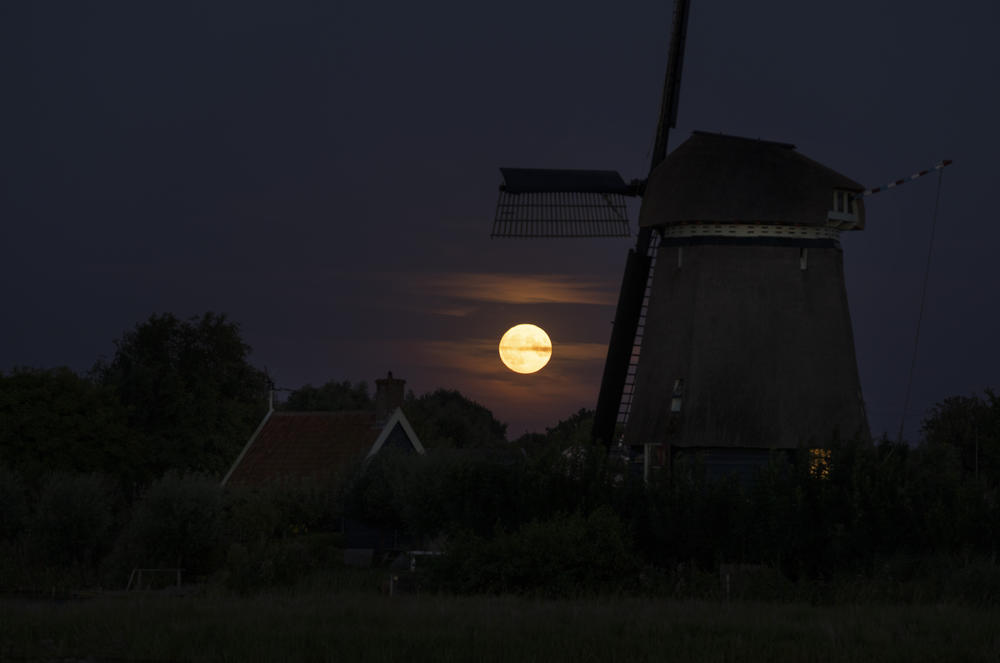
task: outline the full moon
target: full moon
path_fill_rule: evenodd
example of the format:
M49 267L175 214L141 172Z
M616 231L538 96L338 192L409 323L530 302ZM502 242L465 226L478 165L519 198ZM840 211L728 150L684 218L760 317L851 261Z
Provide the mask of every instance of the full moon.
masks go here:
M502 361L510 370L523 374L535 373L547 364L552 354L552 344L546 332L536 325L528 324L518 324L508 330L502 337L499 344L499 354Z

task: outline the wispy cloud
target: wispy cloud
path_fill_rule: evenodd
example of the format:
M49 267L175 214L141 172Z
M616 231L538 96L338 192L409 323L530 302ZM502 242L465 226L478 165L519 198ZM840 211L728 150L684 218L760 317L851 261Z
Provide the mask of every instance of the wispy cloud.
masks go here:
M425 341L420 343L416 349L416 354L424 360L436 366L457 369L469 374L501 375L505 377L512 376L501 364L498 353L498 339L465 339L453 341ZM553 345L551 362L543 371L550 373L572 369L571 364L598 362L605 358L607 349L605 345L593 343L561 342L555 341Z
M514 304L537 304L541 303L562 304L614 305L616 296L607 284L566 274L553 275L549 274L522 275L517 274L475 273L447 273L421 276L410 278L411 284L423 294L469 301Z

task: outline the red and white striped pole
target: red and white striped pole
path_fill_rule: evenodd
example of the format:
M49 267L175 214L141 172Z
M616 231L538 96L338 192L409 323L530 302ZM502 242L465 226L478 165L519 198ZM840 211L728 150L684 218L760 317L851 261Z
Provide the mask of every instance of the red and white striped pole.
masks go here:
M932 169L923 170L913 174L906 178L896 180L887 184L887 185L866 190L853 196L856 199L866 197L879 192L899 186L928 174L933 171L938 171L951 164L953 160L942 160L935 165Z

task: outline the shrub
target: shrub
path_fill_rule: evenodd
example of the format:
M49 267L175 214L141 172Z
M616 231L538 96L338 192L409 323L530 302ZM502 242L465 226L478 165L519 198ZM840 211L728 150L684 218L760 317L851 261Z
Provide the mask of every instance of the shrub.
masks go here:
M152 484L132 509L131 517L120 539L112 568L119 573L126 572L135 567L152 568L158 567L183 568L188 574L203 574L215 570L221 561L222 525L221 494L216 480L206 475L168 473Z
M26 497L25 487L20 475L15 472L4 467L0 466L0 543L11 541L19 536L24 530L27 525L30 514Z
M287 539L275 541L252 548L236 543L230 545L222 575L223 584L229 589L243 593L256 589L280 585L291 585L318 567L319 560L315 551L310 549L309 543L301 539Z
M633 586L639 568L631 552L626 530L619 518L608 507L600 507L588 516L580 514L559 515L544 521L534 520L512 533L499 532L492 540L470 535L455 537L445 556L438 558L431 568L432 581L444 589L465 593L517 593L550 597L578 596L598 592L617 592Z
M338 516L338 494L334 483L310 480L275 481L262 487L232 487L226 489L223 500L225 530L228 539L251 547L272 539L334 529Z
M98 474L78 475L59 473L50 476L43 484L29 531L29 549L37 560L45 564L71 566L80 565L91 567L105 547L107 535L113 522L112 513L113 502L109 484L105 478Z

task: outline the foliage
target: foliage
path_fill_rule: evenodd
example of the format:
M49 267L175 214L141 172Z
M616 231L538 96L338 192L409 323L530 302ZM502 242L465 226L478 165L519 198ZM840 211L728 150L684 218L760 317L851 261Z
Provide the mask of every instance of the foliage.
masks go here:
M221 315L208 313L184 322L171 314L155 315L115 342L116 350L111 362L98 362L92 373L100 384L112 388L126 410L129 428L141 436L145 478L157 477L168 469L204 472L221 475L234 459L266 410L267 376L248 363L249 348L240 337L239 327Z
M19 474L5 467L0 464L0 543L12 540L21 534L27 525L30 512L28 506L26 491L24 484Z
M281 409L291 411L335 411L370 410L374 408L374 403L368 392L368 385L364 382L359 382L352 386L350 382L345 380L341 382L330 381L318 388L308 384L290 393Z
M288 480L274 482L264 486L254 487L227 487L224 497L224 527L227 539L252 548L263 544L268 540L333 529L340 514L339 489L333 484L311 480Z
M990 603L1000 580L1000 494L990 478L987 448L980 446L979 475L968 465L963 444L948 442L955 402L940 403L927 429L936 433L916 447L880 440L830 439L825 474L813 472L809 448L776 452L756 476L711 478L698 455L678 459L647 483L589 438L590 413L582 410L539 436L523 437L514 444L440 444L421 456L387 449L351 476L342 494L332 483L284 482L252 490L230 488L223 494L211 476L170 472L151 484L127 514L117 515L112 482L86 473L56 473L32 478L19 467L0 469L0 552L10 560L0 567L0 581L18 586L65 586L79 569L94 569L113 540L119 542L103 566L121 583L132 566L181 566L190 574L213 575L238 591L293 584L312 573L339 566L340 517L407 533L410 541L444 541L449 551L434 579L439 587L457 591L515 592L551 596L626 590L676 596L780 598L790 600L959 600ZM55 375L40 381L51 386L53 377L79 387L81 378ZM988 424L981 424L979 441L987 439ZM26 580L16 575L31 566ZM458 407L460 421L470 410Z
M594 410L582 408L568 418L559 421L555 426L546 428L545 434L527 433L520 438L514 443L530 453L537 453L555 449L562 451L568 448L578 446L590 444L594 415Z
M304 541L300 539L284 539L269 542L265 545L249 548L238 543L234 543L230 546L223 571L223 583L227 588L242 593L257 589L279 585L290 585L313 571L321 560L321 556Z
M947 398L933 407L923 421L922 429L926 443L933 445L943 445L954 449L963 475L972 477L992 487L1000 486L1000 397L990 389L985 389L985 397L974 395L970 397L956 396Z
M136 449L126 423L125 409L118 403L112 390L94 383L64 367L47 370L22 368L0 378L0 454L4 463L33 482L47 472L101 472L117 477L128 476L138 461Z
M121 536L111 567L120 574L134 568L180 568L192 575L208 573L218 566L221 549L222 506L220 489L217 481L203 474L181 474L171 471L151 484L132 509L130 519Z
M498 446L506 443L506 424L497 421L489 410L454 390L440 389L417 397L409 393L403 408L407 417L425 448L476 448Z
M54 473L48 477L42 486L28 532L29 548L36 560L44 564L69 566L92 567L106 550L107 537L113 523L112 511L113 497L107 478L97 474L76 474Z
M453 529L465 529L484 534L491 531L495 524L511 527L519 525L525 517L522 473L525 468L521 456L498 450L434 449L424 456L391 451L381 453L364 468L360 468L348 485L345 506L346 512L352 519L382 526L405 530L419 538L431 538Z
M533 520L512 533L501 531L489 539L472 535L456 536L449 545L447 554L439 559L433 570L439 585L450 590L466 593L522 593L552 597L576 596L597 591L618 593L636 581L638 566L632 554L626 528L610 508L602 507L585 516L581 514L558 514L546 520Z
M301 481L281 481L257 488L228 487L224 496L224 536L229 545L222 571L222 581L226 587L241 592L277 585L291 585L318 567L340 562L340 535L330 533L339 514L338 492L332 484L305 480Z

